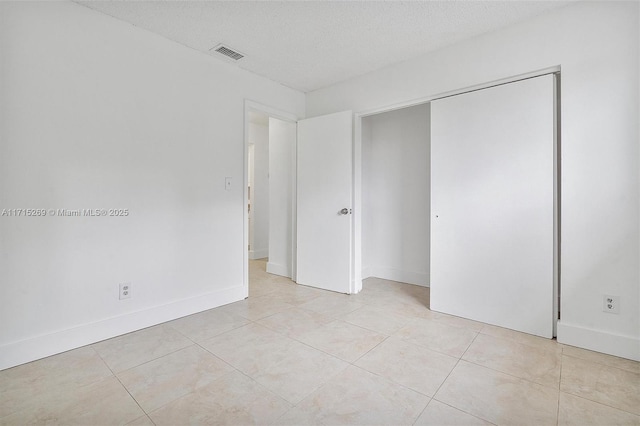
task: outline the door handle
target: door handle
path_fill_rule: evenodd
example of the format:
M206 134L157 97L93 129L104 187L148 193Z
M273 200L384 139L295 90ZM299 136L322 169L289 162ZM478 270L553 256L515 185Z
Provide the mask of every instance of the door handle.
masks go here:
M342 215L346 215L351 213L351 209L345 208L344 208L340 210L339 214Z

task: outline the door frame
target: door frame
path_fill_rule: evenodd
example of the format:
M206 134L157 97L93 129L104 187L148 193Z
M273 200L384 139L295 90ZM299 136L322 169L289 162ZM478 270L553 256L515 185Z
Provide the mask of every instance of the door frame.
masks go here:
M362 119L369 116L428 103L435 100L527 79L549 74L554 74L554 90L555 94L554 105L554 193L553 207L554 213L553 230L554 276L553 289L553 336L557 336L557 323L559 319L560 311L559 301L561 286L561 197L561 132L560 87L561 65L550 67L497 80L428 96L413 99L375 108L354 112L353 175L353 201L352 230L354 279L352 293L359 293L362 289L362 195Z
M248 163L249 141L249 113L252 111L260 112L270 117L289 122L296 123L300 119L296 114L278 109L249 99L244 99L244 126L243 173L243 288L244 298L249 297L249 265L248 242L248 233L249 229L247 203L248 197ZM292 242L292 275L291 279L295 282L296 272L296 194L296 163L295 159L297 148L297 139L294 148L294 154L291 160L292 174Z

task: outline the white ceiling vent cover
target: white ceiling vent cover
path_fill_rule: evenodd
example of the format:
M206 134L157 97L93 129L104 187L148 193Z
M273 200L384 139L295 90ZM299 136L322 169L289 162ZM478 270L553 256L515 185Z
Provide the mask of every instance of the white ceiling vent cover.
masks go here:
M219 44L210 49L210 51L216 52L227 57L228 58L232 59L233 61L237 61L243 58L245 55L242 54L233 49L230 48L222 44Z

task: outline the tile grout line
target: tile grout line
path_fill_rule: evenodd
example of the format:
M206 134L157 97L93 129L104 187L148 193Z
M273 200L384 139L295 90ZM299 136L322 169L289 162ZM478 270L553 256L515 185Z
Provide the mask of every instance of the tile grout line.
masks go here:
M195 345L195 344L197 344L189 339L192 343L191 344L181 348L174 350L162 355L135 365L127 368L121 371L116 372L118 373L112 371L114 375L121 374L150 363L161 359L167 356L171 355Z
M166 406L193 393L198 390L203 388L207 386L208 385L202 385L204 386L197 387L192 390L177 397L160 405L152 410L151 409L151 413L157 411ZM214 382L220 380L229 375L234 372L233 371L229 371L221 376L212 382ZM146 413L148 415L146 416L150 418L151 421L150 414L150 413ZM156 423L152 421L154 424Z
M459 359L475 366L483 368L501 374L511 377L518 380L524 381L530 384L543 387L544 388L558 390L560 390L556 388L551 386L541 384L532 380L517 376L511 373L505 372L485 365L479 364L471 360L463 359Z
M420 417L422 416L429 406L434 399L435 398L431 397L430 398L427 404L426 405L417 416L414 420L412 424L412 426L416 426L415 425Z
M227 365L234 370L244 375L244 373L236 368L235 367L216 355L212 352L203 346L198 342L194 340L180 332L181 331L175 330L181 334L185 337L193 342L193 345L191 345L173 352L171 354L175 353L181 350L192 346L196 346L200 348L222 362ZM169 401L155 408L152 412L154 412L162 408L175 401L195 392L197 390L207 386L208 385L202 385L204 386L197 387L192 390ZM232 331L236 330L254 322L246 318L250 322L241 326L228 330L210 338L214 338ZM213 381L219 380L233 373L233 371L229 371ZM148 418L155 424L147 412L143 409ZM152 360L154 361L163 357ZM208 338L204 340L209 340ZM131 368L136 368L135 366ZM145 363L140 365L147 364Z
M310 393L306 395L297 403L293 403L288 400L283 396L277 393L266 386L257 381L256 379L220 358L215 354L207 349L203 347L203 349L232 368L237 372L246 377L257 385L264 389L264 390L281 399L291 406L288 409L274 420L275 421L281 418L291 410L299 405L303 401L315 392L326 384L330 379L325 382L321 383L318 387L314 388ZM234 371L229 371L231 372L226 373L223 377L231 374ZM334 376L340 373L338 371ZM340 359L335 357L333 358ZM328 355L333 356L329 354Z
M192 344L147 361L119 372L115 373L104 360L98 351L94 348L92 348L111 372L140 408L144 412L146 417L155 425L149 414L140 404L137 400L131 393L118 376L118 374L127 372L131 370L161 359L191 347L198 347L202 349L230 367L236 369L231 365L203 347L197 342L188 336L171 326L168 320L165 324L191 342ZM203 386L195 388L191 391L177 397L155 408L152 412L155 411L176 400L182 398L198 389L202 388ZM232 372L224 373L220 378L221 378ZM234 330L234 329L221 333L222 334Z
M560 408L560 400L562 391L561 390L562 379L562 375L564 360L564 349L565 348L561 347L560 356L560 371L558 383L558 399L557 403L556 420L556 426L560 425L559 424Z
M386 335L382 333L378 333L384 336L386 337L360 356L350 363L351 365L356 366L355 362L357 362L371 352L387 341L391 336L390 335Z
M593 399L593 397L577 394L571 391L563 391L561 387L562 379L562 371L564 363L564 357L575 359L582 361L588 362L607 368L611 368L628 373L633 374L640 375L640 374L628 371L624 369L590 360L585 359L569 355L564 355L564 348L562 348L561 359L561 376L559 384L559 394L567 394L594 403L616 410L636 416L640 418L640 412L637 413L629 411L625 409L613 406L607 403Z
M448 373L446 378L442 382L438 388L434 393L432 399L449 406L457 410L465 413L474 417L490 423L494 425L494 423L486 419L477 416L464 410L444 402L435 398L437 394L453 372L456 369L463 357L475 341L477 337L480 333L476 331L476 335L473 340L468 346L465 350L463 354L459 357L456 363L449 373ZM467 362L469 361L464 360ZM426 411L426 406L425 409Z
M239 370L239 372L266 389L268 391L282 399L292 406L274 420L276 422L296 407L314 393L326 385L335 375L328 380L322 383L316 388L315 388L299 402L295 404L291 403L283 397L275 393L259 383L254 379ZM258 323L261 320L278 314L285 311L281 311L255 320L249 320L258 325L264 327L286 338L299 343L311 349L316 350L340 361L347 362L333 355L316 348L283 333L269 326ZM304 308L299 305L292 305L292 308L286 309L288 310L293 308L300 309L315 313L319 312ZM332 316L326 316L331 319L330 323L338 319ZM312 298L310 301L322 296L323 295L319 295ZM267 294L275 293L274 292L268 293ZM320 313L318 313L324 315L326 314Z
M127 387L125 386L117 375L106 362L102 357L102 356L96 349L92 347L92 348L105 365L111 372L114 378L119 382L122 387L129 395L136 404L144 414L155 426L155 422L150 419L149 415L140 404L137 400L131 393ZM138 416L136 419L132 419L131 421L137 420Z
M143 408L137 400L131 393L128 388L124 385L118 376L114 374L115 378L116 378L123 388L130 396L138 406L143 412L145 416L155 424L151 418L149 417L149 413ZM131 421L136 420L135 418Z
M292 406L274 421L285 415L287 413L292 409L296 407L303 401L318 390L324 386L334 377L341 373L345 369L342 369L330 377L324 382L315 388L300 401L294 404L281 395L261 384L255 379L229 363L198 343L195 343L200 347L235 370L236 371L249 379L270 393L285 401L286 403ZM301 344L305 346L323 353L342 362L346 362L344 360L308 345L293 338L286 336L280 334L281 336ZM257 323L258 320L250 322L256 325L267 328L269 330L276 332L261 324ZM221 335L231 331L233 331L233 329L221 334ZM244 327L249 324L246 324L238 328ZM229 372L225 376L230 374L233 372ZM214 336L213 338L218 336Z
M512 338L503 336L498 336L491 334L481 332L483 331L478 331L478 333L491 338L509 342L514 343L518 345L525 346L529 348L534 348L539 349L546 352L559 352L554 349L548 349L537 344L526 342ZM551 342L555 341L552 339L548 339L540 337L541 341L547 342L547 341ZM560 350L560 353L562 353L562 349L557 343L553 346L558 346ZM522 333L528 336L538 337L540 336L531 335L524 333ZM521 333L515 330L505 329L517 333Z
M497 426L497 424L473 414L454 406L450 404L437 399L435 397L431 399L434 400L439 403L443 404L451 408L464 413L475 418L488 423L492 425L496 425Z
M360 329L373 332L386 337L370 349L364 354L360 356L353 361L347 361L323 350L315 347L296 338L287 335L266 325L261 324L257 321L281 313L279 312L253 321L251 321L257 325L265 328L278 334L283 337L291 340L311 349L322 353L335 359L373 375L409 390L430 398L429 396L384 377L355 365L355 362L387 340L390 336L380 332L367 329L363 327L353 324L349 324ZM279 418L285 415L287 412L296 407L303 401L330 382L334 377L341 373L344 369L341 370L316 387L301 400L297 403L292 403L282 396L265 387L268 391L281 398L293 406L288 410L279 417ZM235 369L255 382L259 385L264 387L252 377L232 366ZM340 318L332 317L330 323L338 321L347 323ZM217 357L215 354L203 348L213 355ZM317 327L321 329L324 325Z
M608 364L606 362L591 360L593 359L588 359L573 355L568 354L564 354L562 351L562 355L566 357L576 359L578 360L595 364L608 368L612 368L633 374L640 375L640 370L636 372L637 371L632 371L628 369L619 367L614 365ZM628 360L630 361L640 363L639 361ZM622 358L623 360L627 359Z
M442 387L446 381L447 381L451 374L457 367L462 358L467 351L470 346L472 345L475 340L477 336L477 333L476 335L463 354L457 359L456 363L449 373L447 375L440 385L436 390L433 395L433 399L435 397Z
M547 388L553 389L553 387L539 383L530 379L524 378L511 373L506 372L489 366L483 365L468 359L464 359L464 361L479 367L485 368L492 371L512 377L516 379L525 381L529 383ZM501 340L508 341L514 343L519 343L524 346L530 347L532 346L512 340L500 338L493 336L484 334L487 336ZM471 344L467 348L460 358L461 361L475 340L475 337ZM560 385L561 377L559 377L558 382L558 386L556 390L560 391ZM560 368L562 368L562 349L560 355ZM478 331L478 335L480 334Z
M290 407L280 415L276 418L271 421L275 422L284 416L296 407L309 396L318 389L314 389L310 394L305 396L302 400L295 404L290 402L284 397L278 394L272 390L263 385L256 380L250 376L238 370L239 372L250 380L254 382L261 387L266 391L272 394L286 402ZM323 383L320 387L324 385Z
M452 358L456 358L460 359L462 355L458 357L449 353L443 352L434 348L428 347L418 343L412 341L408 339L402 338L398 336L393 336L404 342L417 346L426 350L434 352L441 355L445 355ZM475 340L475 336L474 339L470 344L474 342ZM466 349L465 352L466 354Z
M618 411L635 416L640 418L640 414L633 412L604 403L590 398L583 395L579 395L568 391L561 391L558 393L563 394L570 395L577 398L596 404L606 407L610 409Z

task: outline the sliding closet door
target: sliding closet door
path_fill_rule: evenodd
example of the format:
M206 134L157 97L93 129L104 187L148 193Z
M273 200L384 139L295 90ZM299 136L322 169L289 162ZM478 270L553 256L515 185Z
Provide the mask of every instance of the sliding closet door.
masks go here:
M520 331L550 338L553 332L554 219L554 87L552 74L433 101L431 107L432 120L431 265L431 309Z

